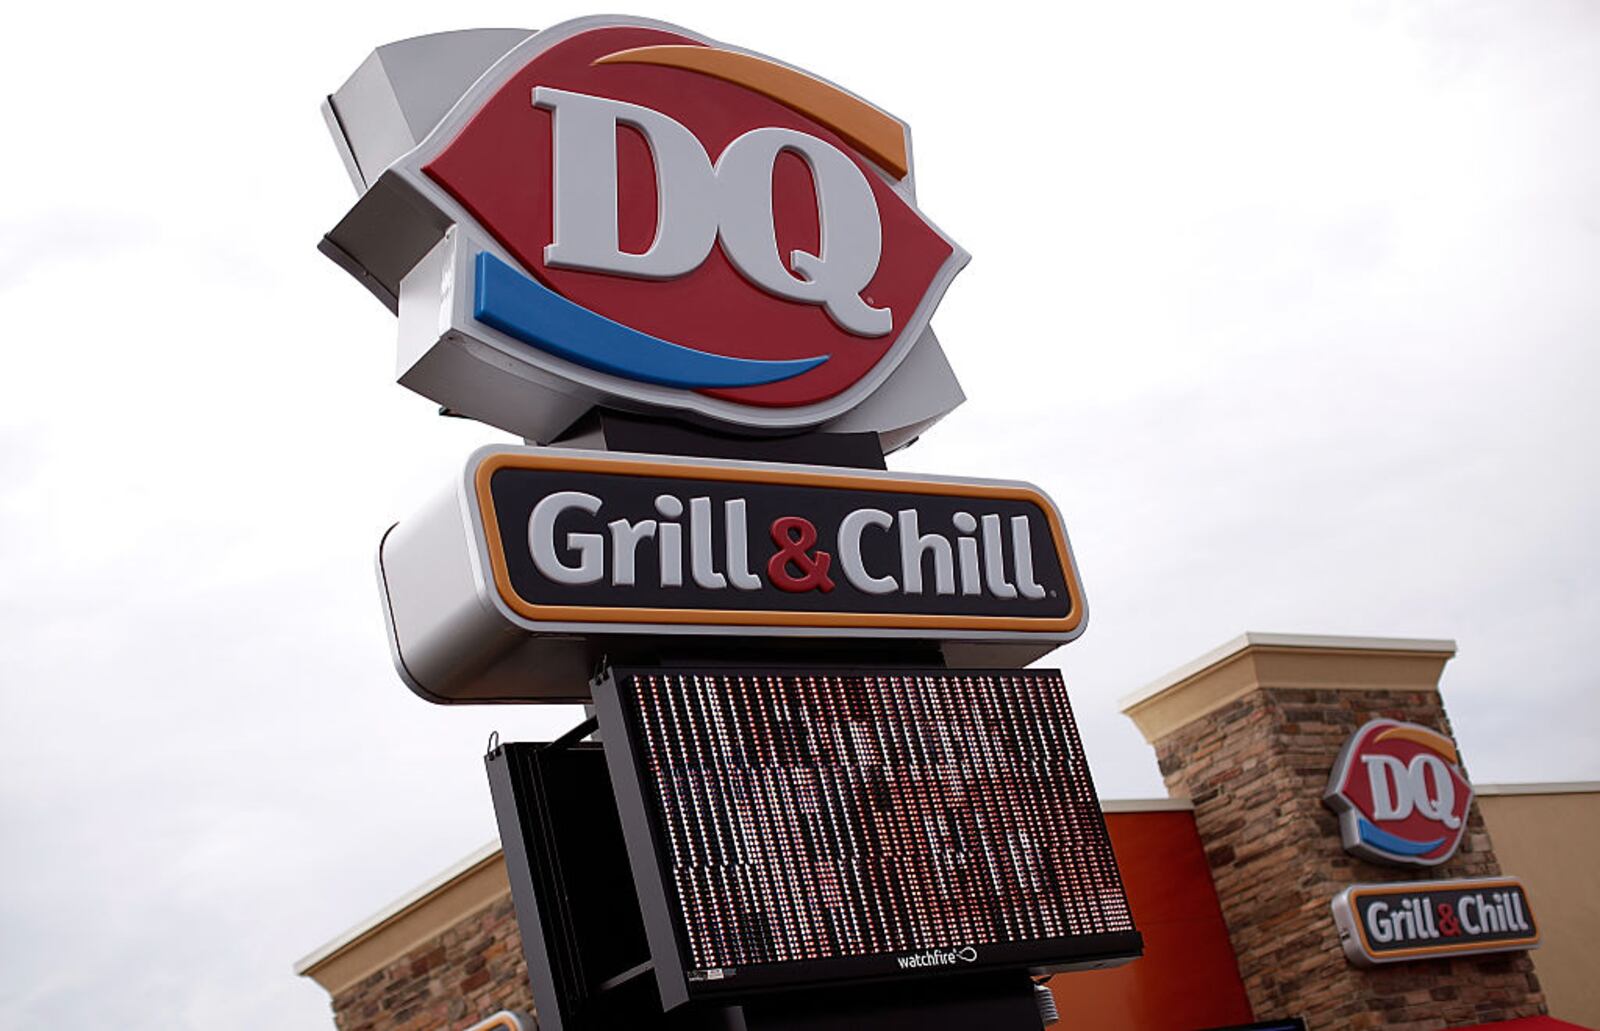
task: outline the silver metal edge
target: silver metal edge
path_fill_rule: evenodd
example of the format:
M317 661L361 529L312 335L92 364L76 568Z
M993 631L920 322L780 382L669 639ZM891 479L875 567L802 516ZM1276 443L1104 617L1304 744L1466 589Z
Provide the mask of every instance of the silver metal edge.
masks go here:
M334 141L335 146L358 195L367 190L367 184L362 174L332 95L327 95L321 105L321 113Z
M411 691L426 701L437 704L454 704L457 700L435 694L427 689L410 671L406 665L394 619L392 604L383 562L383 548L389 537L399 524L395 522L387 528L381 537L375 552L374 563L392 663L399 677Z

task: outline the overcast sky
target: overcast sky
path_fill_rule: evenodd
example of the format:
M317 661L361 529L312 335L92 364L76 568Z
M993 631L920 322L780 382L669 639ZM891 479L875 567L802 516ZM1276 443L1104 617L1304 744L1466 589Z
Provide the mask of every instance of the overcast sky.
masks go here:
M911 122L922 208L975 256L933 321L972 400L893 463L899 470L1025 478L1050 491L1064 512L1092 604L1088 633L1054 658L1068 675L1099 788L1109 798L1162 794L1152 755L1116 705L1118 697L1245 630L1455 638L1443 688L1471 776L1479 782L1599 779L1600 413L1600 3L1563 0L1439 4L1107 3L1024 8L919 5L680 3L635 8L828 76ZM592 11L568 4L213 4L22 4L0 38L0 87L7 98L0 209L0 939L0 1026L331 1028L325 993L289 972L293 961L495 835L479 754L490 730L528 740L570 724L573 711L429 707L391 672L372 572L374 544L496 431L434 416L434 406L392 383L393 318L313 247L355 199L316 107L378 43L473 24L536 27Z

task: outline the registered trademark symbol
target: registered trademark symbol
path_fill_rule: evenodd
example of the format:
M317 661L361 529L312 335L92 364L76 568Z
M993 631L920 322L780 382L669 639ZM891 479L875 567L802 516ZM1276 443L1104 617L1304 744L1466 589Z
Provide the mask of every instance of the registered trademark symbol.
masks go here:
M1057 591L1052 588L1049 592L1049 596L1053 598L1057 596Z

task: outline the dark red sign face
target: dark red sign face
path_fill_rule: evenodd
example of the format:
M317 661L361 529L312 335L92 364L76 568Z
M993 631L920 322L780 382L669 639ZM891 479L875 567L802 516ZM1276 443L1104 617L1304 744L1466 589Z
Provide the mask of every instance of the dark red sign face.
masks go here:
M1335 764L1323 801L1338 813L1345 849L1370 860L1403 865L1436 866L1453 855L1464 833L1472 797L1471 787L1460 767L1458 754L1452 740L1426 727L1381 718L1365 724L1348 741Z
M500 244L520 269L486 253L477 263L477 319L504 333L571 362L655 387L674 387L753 407L801 407L837 396L898 357L923 329L940 292L966 257L913 208L899 184L905 178L903 126L843 91L778 63L652 27L620 25L583 30L543 50L506 76L461 130L422 170Z

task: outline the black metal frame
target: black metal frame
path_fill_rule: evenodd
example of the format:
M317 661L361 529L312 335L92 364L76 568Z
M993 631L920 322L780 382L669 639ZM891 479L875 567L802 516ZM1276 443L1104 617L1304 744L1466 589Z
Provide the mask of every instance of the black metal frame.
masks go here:
M676 916L675 894L666 882L664 856L671 854L667 833L654 806L645 799L637 725L623 702L617 679L634 674L660 674L668 670L645 668L607 668L594 685L593 695L612 783L662 1003L668 1011L692 1000L759 998L760 992L879 982L937 982L1030 973L1039 974L1116 966L1143 955L1143 938L1136 930L984 946L983 962L964 968L937 967L924 970L888 969L889 956L855 957L780 963L742 970L736 984L688 980L683 957L689 954L685 926ZM947 669L893 669L900 675L952 675ZM878 669L827 669L831 675L881 674L892 670ZM771 666L758 670L712 667L717 673L773 673ZM960 674L1016 675L1017 670L964 671ZM1100 833L1109 841L1102 818Z
M582 741L596 728L592 718L549 744L510 743L497 746L485 760L527 967L543 1031L600 1031L621 1026L652 1027L662 1011L650 973L649 955L609 786L600 744Z
M1039 1031L1041 1024L1030 977L1019 971L893 983L837 983L826 991L770 992L740 1005L724 1000L691 1001L668 1012L659 995L649 959L605 975L618 961L597 967L585 946L598 928L582 926L572 908L585 900L585 886L569 881L559 852L605 867L625 851L618 826L607 833L606 807L600 806L583 828L552 820L552 775L572 774L551 761L564 751L599 759L599 744L578 740L593 731L592 718L550 744L507 743L485 756L525 958L542 1031L854 1031ZM620 912L599 931L624 936L644 932L637 907L630 913ZM634 899L627 876L603 886ZM604 769L591 763L583 775L604 785ZM589 877L586 892L591 897L600 886Z

